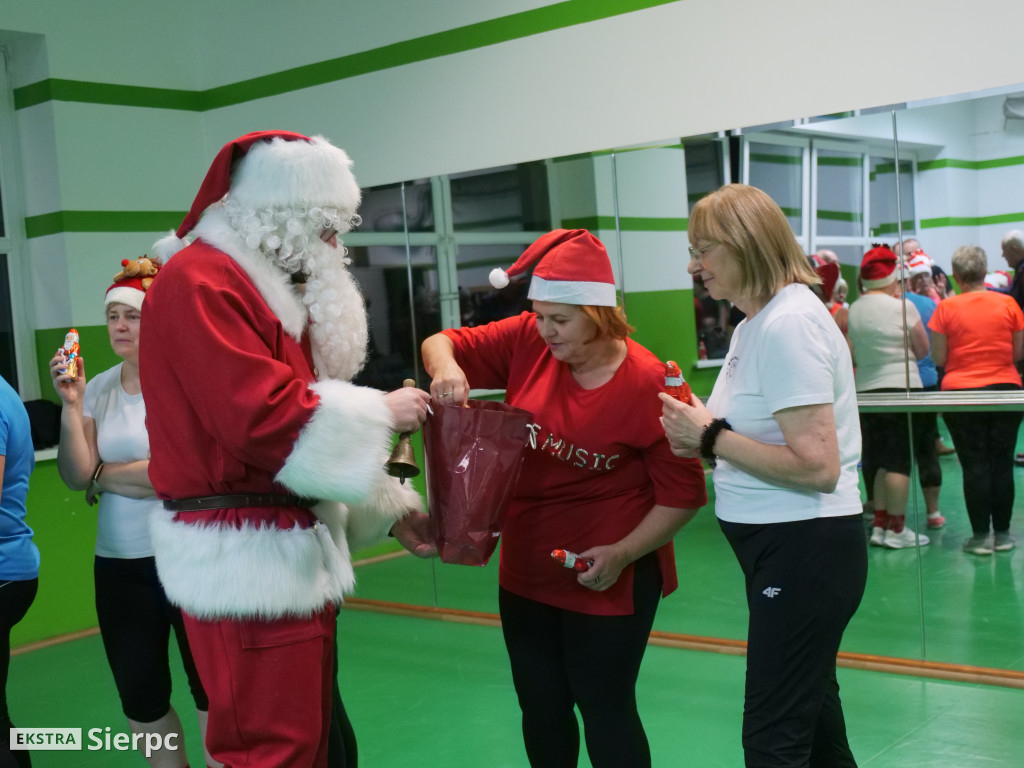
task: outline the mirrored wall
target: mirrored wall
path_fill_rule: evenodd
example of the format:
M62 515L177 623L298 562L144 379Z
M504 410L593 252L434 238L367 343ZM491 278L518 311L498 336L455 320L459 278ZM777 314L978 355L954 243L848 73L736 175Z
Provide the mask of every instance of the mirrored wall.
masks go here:
M428 385L417 358L420 341L441 328L484 323L528 309L525 279L496 292L486 278L493 266L508 267L531 241L553 227L587 227L606 243L616 270L625 308L639 340L663 359L677 359L698 395L709 393L739 315L730 305L712 301L686 274L687 216L698 198L726 182L739 181L764 188L785 210L797 240L809 256L827 249L837 256L852 304L859 296L857 276L862 254L878 241L895 246L914 238L945 275L952 275L952 254L959 245L979 245L986 253L988 274L1012 270L1002 256L1001 241L1008 230L1024 228L1024 120L1018 88L793 121L477 171L365 190L362 226L346 238L355 273L368 297L374 348L362 381L385 388L397 387L406 376ZM914 470L906 525L931 537L928 546L899 549L870 547L869 585L863 603L846 636L843 651L1024 671L1019 639L1024 621L1024 553L1015 550L975 556L960 548L972 531L965 504L963 468L958 451L940 456L941 482L924 494ZM741 576L709 507L676 540L681 588L659 613L655 629L690 636L739 640L746 636L746 613ZM384 577L360 575L360 597L469 611L496 612L496 558L470 580L456 566L405 558ZM1020 392L1008 391L976 397L968 393L925 393L907 390L861 399L864 411L936 413L943 443L957 449L943 414L996 412L1012 417L1024 408ZM943 528L928 528L927 512L936 506L947 520ZM1009 531L1024 543L1024 514L1015 514ZM1012 470L1015 487L1024 477L1023 467ZM1024 505L1024 488L1018 487L1016 509ZM908 345L906 364L917 366Z

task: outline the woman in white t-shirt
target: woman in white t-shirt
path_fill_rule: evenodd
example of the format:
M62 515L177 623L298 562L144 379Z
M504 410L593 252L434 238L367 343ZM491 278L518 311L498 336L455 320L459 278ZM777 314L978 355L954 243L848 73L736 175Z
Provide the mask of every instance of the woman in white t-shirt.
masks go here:
M911 300L905 303L896 296L900 287L896 253L884 245L876 245L864 255L860 269L860 282L865 290L852 305L849 314L848 336L856 367L855 381L857 392L904 392L908 389L921 391L922 382L916 361L929 354L929 340L919 312ZM875 506L870 544L893 549L929 545L929 537L915 532L904 524L910 485L911 455L910 446L911 434L906 412L881 412L861 414L863 474ZM915 446L933 438L922 434L927 425L926 420L914 418ZM905 351L908 345L915 358L908 364Z
M157 736L164 748L151 751L146 760L153 766L180 768L188 765L181 722L170 703L171 683L168 648L170 631L174 630L197 711L205 745L208 702L193 661L179 610L169 603L157 575L149 531L150 517L161 507L148 477L149 445L138 365L140 319L145 293L153 279L158 266L144 257L118 275L104 298L110 345L123 362L86 381L84 358L76 358L77 374L72 378L66 351L60 348L48 364L54 386L63 403L57 462L61 477L72 490L85 490L88 503L99 502L94 569L96 609L105 651L131 732ZM207 766L219 765L206 753Z
M823 303L808 286L819 283L779 207L760 189L732 183L701 199L694 208L689 221L690 273L701 278L713 298L731 301L747 315L734 331L726 359L706 407L695 397L686 405L663 395L663 426L676 455L704 457L713 465L717 516L745 574L749 617L743 743L747 766L817 765L856 766L848 744L834 665L843 633L863 596L867 564L857 469L860 450L860 434L849 346Z

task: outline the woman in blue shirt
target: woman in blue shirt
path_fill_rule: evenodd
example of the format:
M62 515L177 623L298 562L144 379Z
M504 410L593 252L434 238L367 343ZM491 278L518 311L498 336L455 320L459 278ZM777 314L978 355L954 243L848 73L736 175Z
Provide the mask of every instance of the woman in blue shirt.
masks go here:
M29 477L34 467L34 455L29 418L23 402L6 380L0 378L0 472L2 479L0 490L0 646L0 766L30 766L29 752L25 751L11 752L9 736L12 725L7 705L6 688L10 657L10 636L12 628L23 618L34 599L37 591L40 556L32 537L34 532L25 522Z

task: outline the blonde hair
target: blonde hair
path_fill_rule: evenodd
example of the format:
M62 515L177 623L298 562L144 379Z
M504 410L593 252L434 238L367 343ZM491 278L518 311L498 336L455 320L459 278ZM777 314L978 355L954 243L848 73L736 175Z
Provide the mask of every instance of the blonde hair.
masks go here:
M626 318L620 307L599 306L591 305L580 305L580 309L596 326L596 338L609 337L620 340L625 339L635 329L627 323Z
M766 193L757 188L740 184L728 184L699 200L693 209L689 221L689 233L693 242L707 241L724 245L731 250L741 266L741 290L756 296L769 297L786 284L799 283L811 286L819 284L821 279L810 266L782 210Z
M987 273L987 260L985 252L981 247L973 245L961 245L954 251L951 259L954 276L960 285L982 283Z

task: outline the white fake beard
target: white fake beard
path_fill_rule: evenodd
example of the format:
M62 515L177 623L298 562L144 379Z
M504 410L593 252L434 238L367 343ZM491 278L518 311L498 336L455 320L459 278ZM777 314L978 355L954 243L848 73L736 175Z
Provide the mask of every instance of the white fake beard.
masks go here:
M364 298L355 280L347 268L346 250L339 244L336 249L316 239L308 248L304 266L309 275L306 285L303 301L309 313L311 346L314 362L320 377L350 381L364 365L368 344L368 325Z

